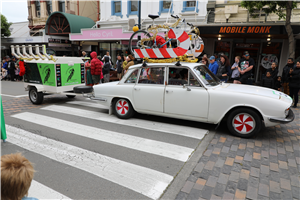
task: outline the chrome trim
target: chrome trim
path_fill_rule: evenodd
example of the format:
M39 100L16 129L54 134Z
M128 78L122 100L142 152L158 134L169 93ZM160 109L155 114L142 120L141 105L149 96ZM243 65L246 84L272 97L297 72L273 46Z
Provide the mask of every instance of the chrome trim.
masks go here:
M96 100L100 101L107 102L107 99L103 98L89 97L91 100Z
M272 122L284 124L289 123L293 121L295 117L293 111L290 109L288 114L286 118L268 118L270 122Z

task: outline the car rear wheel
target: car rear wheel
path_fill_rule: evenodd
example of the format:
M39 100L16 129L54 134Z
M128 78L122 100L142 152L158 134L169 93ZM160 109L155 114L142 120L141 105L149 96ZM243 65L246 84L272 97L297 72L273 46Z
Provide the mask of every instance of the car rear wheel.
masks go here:
M228 117L227 124L228 128L232 134L238 136L238 137L247 138L251 137L258 133L261 129L262 125L262 120L261 120L259 115L254 111L250 109L244 108L240 108L242 109L237 109L231 112Z
M43 101L44 96L42 92L37 92L37 89L35 87L31 87L29 90L29 97L30 101L34 104L41 104Z
M129 100L125 99L115 99L113 103L113 109L115 114L118 118L125 119L131 118L134 114L135 112Z

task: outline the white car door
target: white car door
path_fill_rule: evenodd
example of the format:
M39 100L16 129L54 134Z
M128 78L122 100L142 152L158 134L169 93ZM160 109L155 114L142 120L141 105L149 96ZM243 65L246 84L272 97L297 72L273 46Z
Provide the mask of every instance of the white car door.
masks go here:
M141 69L139 78L138 83L134 86L133 91L134 102L135 108L136 110L147 111L162 113L163 111L163 105L165 85L164 86L165 72L165 67L153 67L149 66L151 67L143 68Z
M165 113L170 114L182 115L192 117L203 118L207 118L208 114L208 108L209 96L207 90L203 87L201 85L190 70L186 68L181 68L177 67L175 68L169 68L168 84L165 91Z

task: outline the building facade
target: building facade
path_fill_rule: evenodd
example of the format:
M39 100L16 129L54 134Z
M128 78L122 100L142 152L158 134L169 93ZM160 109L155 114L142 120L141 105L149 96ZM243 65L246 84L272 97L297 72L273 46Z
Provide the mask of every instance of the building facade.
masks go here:
M105 55L106 51L109 51L114 62L116 59L116 55L119 54L127 55L129 52L128 45L129 47L129 40L133 32L132 29L134 25L138 23L139 1L121 0L123 1L100 1L100 6L101 16L100 20L96 22L96 26L91 29L82 29L80 34L70 34L70 41L83 41L83 44L90 44L94 45L98 42L98 54ZM175 0L170 1L154 0L153 1L147 0L141 0L141 28L145 31L154 21L148 17L149 14L159 15L159 18L154 20L155 24L173 23L176 21L169 14L179 15L188 22L198 26L206 23L207 14L207 10L206 6L208 1L206 0L187 1Z
M279 20L277 14L266 14L263 9L257 12L258 17L254 18L249 14L248 10L240 6L241 1L230 1L221 0L217 1L210 1L207 6L208 18L208 23L199 27L205 46L204 52L211 56L215 53L225 53L230 59L230 63L233 63L235 56L242 56L244 51L248 51L250 55L255 61L255 67L253 71L253 76L255 82L259 82L267 69L271 67L271 63L275 61L279 66L279 76L282 72L282 68L286 65L288 57L288 38L285 26L285 20L283 19ZM292 10L292 15L291 20L295 41L295 57L300 61L300 3L297 3L297 8Z

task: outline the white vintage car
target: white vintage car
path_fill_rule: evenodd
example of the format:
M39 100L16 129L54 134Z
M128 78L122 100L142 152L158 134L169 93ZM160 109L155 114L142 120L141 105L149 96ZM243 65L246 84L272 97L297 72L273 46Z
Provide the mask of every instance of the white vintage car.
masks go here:
M274 126L280 123L288 123L294 120L294 116L293 112L290 108L292 100L289 96L275 90L254 86L235 84L229 84L222 82L204 65L197 63L191 63L183 62L181 63L148 63L131 66L128 71L120 81L101 84L94 86L93 99L99 100L100 103L110 108L110 113L114 113L118 117L124 119L132 117L135 112L196 121L215 124L219 124L222 120L226 120L228 128L234 135L241 137L250 137L260 132L262 127Z

